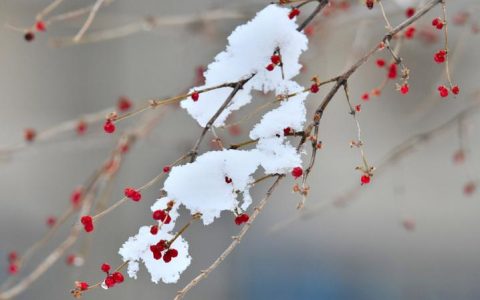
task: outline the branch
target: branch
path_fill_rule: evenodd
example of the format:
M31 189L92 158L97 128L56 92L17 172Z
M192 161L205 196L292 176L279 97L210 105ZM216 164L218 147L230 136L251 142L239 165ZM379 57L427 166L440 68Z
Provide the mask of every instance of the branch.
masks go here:
M191 281L183 288L177 292L177 294L173 300L179 300L183 299L188 292L205 278L222 263L228 255L232 252L241 241L250 228L253 222L266 205L274 190L282 179L284 178L284 175L278 175L277 178L268 190L265 196L259 203L250 217L249 221L244 225L238 235L233 237L233 241L231 243L224 251L208 268L204 270L196 277Z

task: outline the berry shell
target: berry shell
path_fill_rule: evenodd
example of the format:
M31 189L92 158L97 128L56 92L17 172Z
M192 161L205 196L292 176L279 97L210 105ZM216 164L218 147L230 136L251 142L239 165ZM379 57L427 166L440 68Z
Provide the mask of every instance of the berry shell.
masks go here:
M30 32L26 32L24 35L24 39L28 42L29 42L33 41L35 37L34 33L29 31Z

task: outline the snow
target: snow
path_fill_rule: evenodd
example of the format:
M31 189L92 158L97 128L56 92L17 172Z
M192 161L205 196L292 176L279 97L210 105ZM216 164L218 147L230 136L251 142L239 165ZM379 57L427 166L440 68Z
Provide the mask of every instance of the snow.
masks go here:
M162 223L163 219L158 221L159 230L166 231L164 232L169 232L173 230L175 226L176 220L179 216L179 214L178 210L179 206L176 202L169 213L169 215L171 218L171 222L168 224L164 224ZM157 210L163 210L167 208L167 203L172 199L168 197L164 197L159 199L151 206L151 209L152 213Z
M137 278L136 275L139 269L138 261L142 260L151 276L152 282L157 283L161 280L165 283L173 283L177 282L182 272L190 265L191 259L188 253L188 244L181 236L176 239L172 247L178 250L178 256L172 259L169 263L165 263L162 259L158 260L154 259L149 247L161 240L170 240L174 235L161 230L155 235L150 234L150 226L142 226L136 236L131 237L124 243L119 252L124 261L129 261L128 266L128 275L133 278Z
M205 225L212 223L216 217L217 219L223 210L228 210L233 211L237 205L237 194L235 190L242 192L246 189L248 185L253 179L251 175L258 168L258 155L252 151L230 150L212 151L199 156L195 162L173 168L164 184L164 189L172 199L183 205L193 213L202 213L202 218ZM231 177L232 181L230 184L225 181L225 176Z
M299 74L301 67L299 60L301 53L307 49L307 37L302 33L297 31L297 23L287 17L290 9L279 7L275 5L269 5L257 14L255 18L246 24L237 27L228 39L229 44L226 49L215 57L215 61L210 64L204 74L205 78L205 85L193 88L192 91L214 86L228 82L237 82L248 77L252 74L256 74L233 99L231 103L217 119L213 126L221 126L232 111L237 110L247 104L252 100L251 94L253 90L266 92L273 91L283 82L280 67L276 67L271 73L264 68L270 63L270 58L277 46L280 50L284 66L285 79L290 79ZM199 100L195 102L191 99L183 101L180 105L203 127L219 108L233 89L228 87L206 93L202 93Z
M306 120L306 110L304 102L308 94L305 92L290 98L281 102L280 107L277 108L265 114L260 122L254 128L250 133L250 138L253 139L273 137L277 134L283 135L283 129L289 127L296 131L301 131ZM288 84L282 92L276 95L296 92L302 90L302 87L293 81L289 81Z
M229 149L207 152L197 157L194 162L172 168L164 184L164 190L167 196L157 200L150 210L166 209L168 202L173 200L175 204L169 213L172 219L171 224L162 224L157 235L151 235L149 226L141 227L137 235L131 237L124 243L119 252L124 261L128 261L128 275L136 279L142 261L154 282L174 283L179 279L181 273L190 265L191 259L188 253L188 243L180 236L172 245L180 254L169 263L154 259L149 247L162 239L169 240L173 237L180 206L185 207L191 214L200 213L204 225L209 225L225 211L240 212L247 210L252 202L250 190L255 179L253 175L260 170L267 174L285 174L295 167L301 166L301 154L283 134L283 129L289 127L296 131L302 130L306 121L305 101L308 93L302 92L297 95L281 101L278 107L265 114L249 133L250 138L257 142L248 149ZM236 82L255 74L237 94L213 125L217 127L222 126L230 113L251 102L253 91L274 92L277 96L303 91L302 87L291 79L300 73L299 57L307 48L307 39L303 33L297 31L297 23L287 17L291 9L270 5L257 14L253 20L236 28L229 38L226 50L218 54L205 73L206 82L204 87L194 87L192 91L214 86L228 82ZM232 88L228 87L200 94L199 100L194 103L191 99L183 101L181 105L201 126L205 126L231 92ZM279 65L270 73L265 68L270 62L270 58L276 48L280 49L284 68L284 79ZM230 178L232 182L226 182L226 177Z

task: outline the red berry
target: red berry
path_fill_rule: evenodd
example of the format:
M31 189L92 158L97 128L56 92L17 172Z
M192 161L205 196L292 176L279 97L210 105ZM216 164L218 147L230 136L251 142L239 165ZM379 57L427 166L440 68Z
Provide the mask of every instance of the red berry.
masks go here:
M92 224L93 220L93 218L91 216L87 215L86 216L82 216L81 218L81 222L83 225Z
M92 232L94 229L94 228L93 224L88 224L90 225L85 225L84 228L84 230L88 233Z
M170 172L171 168L170 166L164 166L163 168L163 172L166 173Z
M101 270L106 273L110 273L109 272L111 268L111 266L107 263L103 263L101 266Z
M17 260L18 256L17 252L13 251L9 253L8 256L8 260L9 262L13 262L13 261Z
M281 56L279 55L275 55L277 54L271 56L271 62L276 65L280 64L281 62Z
M368 175L364 175L361 177L361 181L362 185L365 184L371 183L370 182L370 176Z
M294 17L299 15L300 14L300 10L296 8L295 8L291 10L288 16L290 18L288 19L293 19Z
M164 223L165 224L169 224L171 221L171 217L163 210L155 210L152 215L153 219Z
M10 263L8 269L9 274L13 275L17 273L18 273L19 267L18 269L18 265L14 263Z
M109 288L113 288L116 283L114 277L110 275L111 276L107 276L104 282L108 289Z
M460 91L459 87L457 86L459 85L456 85L452 87L451 90L453 94L458 95Z
M237 216L236 215L235 221L234 219L236 225L240 225L244 223L248 222L249 218L248 214L244 213L241 214Z
M355 106L355 110L358 112L362 111L361 110L361 104L359 104Z
M67 265L71 266L75 265L76 256L73 254L71 254L66 257L65 261Z
M160 251L162 251L166 249L167 247L167 241L165 240L160 240L156 245L157 249Z
M377 66L380 67L384 67L386 63L384 59L377 59L376 62Z
M442 98L447 97L449 95L449 91L448 90L445 86L442 85L438 87L438 89L439 93Z
M57 221L55 217L51 216L47 218L46 222L47 226L51 228L52 227L56 224L56 220Z
M314 84L311 85L310 90L312 93L318 93L319 91L319 87L318 85L314 83Z
M368 101L369 99L369 93L364 93L361 97L362 100L364 101Z
M24 130L24 139L28 142L33 142L35 140L36 136L36 132L35 130L31 128L28 128Z
M84 226L84 230L88 233L93 231L94 230L93 219L91 216L82 216L81 218L81 222Z
M141 193L138 191L132 188L125 188L124 193L124 195L128 198L129 198L134 201L137 202L140 200L141 200Z
M400 87L400 92L403 94L407 94L409 91L409 85L406 83L404 84Z
M438 52L434 54L434 61L439 64L442 63L444 63L446 61L446 57L447 53L445 50L439 50Z
M292 129L289 127L287 127L283 129L283 132L284 136L288 136L288 135L292 134Z
M313 35L315 32L315 27L312 25L308 25L304 30L304 34L308 37L314 36Z
M82 282L78 283L78 285L79 289L83 291L88 290L89 286L88 283L84 282Z
M43 32L46 31L46 24L42 21L37 21L35 25L35 28L39 31Z
M153 252L153 255L154 259L158 260L162 258L162 256L161 252Z
M114 123L111 121L113 120L107 119L104 125L104 131L109 134L114 132L116 128Z
M415 13L415 8L411 7L408 7L405 12L406 17L408 18L412 17Z
M168 256L168 252L164 254L163 259L165 263L169 263L171 260L172 258L169 254Z
M374 0L366 0L365 3L368 9L372 9L374 5Z
M463 191L466 196L471 195L475 192L476 188L476 186L475 182L468 182L464 187Z
M388 74L388 78L393 79L395 79L397 76L397 65L394 63L392 63L389 67Z
M438 18L433 19L432 22L432 26L433 26L440 30L443 28L444 24L444 23L441 19L437 17Z
M35 36L33 32L26 32L24 36L24 39L28 42L30 42L34 40Z
M116 272L112 274L112 276L115 282L118 283L122 283L124 281L124 277L122 273L118 272Z
M199 97L199 92L195 91L191 94L191 98L194 102L198 101Z
M275 65L274 64L271 64L267 65L266 69L269 71L273 71L275 67Z
M292 176L296 179L301 176L302 176L303 172L303 169L300 167L297 167L293 168L291 172Z
M152 227L151 225L150 232L152 235L156 235L158 232L158 227L157 225L153 225Z
M232 179L229 177L225 176L225 182L228 184L232 183Z
M85 121L81 120L77 123L76 130L78 135L82 135L86 132L87 128L87 123Z
M412 27L408 27L405 31L405 38L410 39L412 39L414 36L416 30L415 27L411 26Z
M76 188L72 193L70 198L71 200L71 202L74 207L78 207L78 206L80 203L82 196L82 189L80 188Z
M170 249L165 253L168 255L172 257L173 258L177 257L178 255L178 251L175 249L172 248Z
M124 112L128 111L132 107L132 103L130 99L124 96L120 96L117 102L117 107L119 111Z

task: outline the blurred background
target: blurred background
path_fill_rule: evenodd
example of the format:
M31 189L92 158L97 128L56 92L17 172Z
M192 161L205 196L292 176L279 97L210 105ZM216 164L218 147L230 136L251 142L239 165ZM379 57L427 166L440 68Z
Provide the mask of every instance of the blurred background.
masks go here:
M360 173L354 168L362 162L357 150L348 144L356 138L356 128L343 95L339 92L325 114L319 134L324 146L318 154L315 168L309 180L311 191L303 212L295 210L300 197L292 192L293 180L289 179L282 183L243 241L221 266L187 295L186 299L480 299L480 226L478 193L464 190L466 184L478 182L479 117L474 113L461 122L454 122L434 138L416 143L414 149L395 162L387 162L369 186L360 187ZM195 84L198 66L207 66L216 54L225 48L226 38L235 27L249 19L269 2L259 0L237 1L216 0L138 1L118 0L100 10L89 32L115 28L150 16L187 20L187 24L166 25L120 38L92 43L61 47L51 46L57 37L73 37L84 22L84 17L56 23L27 44L21 33L3 26L0 30L0 144L3 150L22 141L24 128L43 129L115 106L119 96L126 95L138 104L145 100L179 94ZM377 58L390 59L386 50L366 64L349 80L352 102L363 105L359 116L367 158L372 165L379 165L393 148L414 135L438 127L478 102L479 38L477 0L447 1L448 7L452 78L462 88L459 96L441 100L436 89L439 84L446 84L443 66L433 63L432 55L443 46L442 33L431 28L431 19L442 14L439 6L418 23L416 36L402 45L400 55L410 70L410 93L405 96L396 91L394 83L390 81L379 96L362 103L361 95L380 85L386 74L374 64ZM4 158L0 166L0 270L0 282L8 278L8 253L15 250L20 254L48 231L45 221L49 216L57 216L68 207L72 190L83 183L107 158L121 132L143 119L138 115L118 125L117 134L104 135L101 123L92 124L83 137L68 131L48 141L35 143ZM68 299L75 280L98 281L103 277L98 266L105 261L117 266L121 263L117 248L142 225L150 223L150 206L157 198L162 185L158 183L144 193L142 202L125 204L100 221L94 234L86 238L84 234L67 254L83 255L86 261L82 267L68 266L63 258L16 299ZM311 29L309 49L301 58L306 68L296 81L306 86L314 74L324 79L337 75L379 41L386 30L378 5L371 12L354 0L347 8L330 8L329 13L318 16ZM125 186L140 186L161 172L163 166L191 148L201 129L181 108L168 107L149 134L132 148L112 186L109 202L119 201ZM176 285L153 284L142 265L138 280L127 279L125 283L108 291L97 289L84 295L85 299L172 299L176 292L220 255L240 228L233 224L231 213L208 227L196 224L184 236L190 243L192 263ZM2 0L0 4L0 23L21 27L31 27L36 16L50 1ZM75 219L71 219L49 244L38 252L21 273L26 274L64 239ZM244 141L252 125L259 119L258 115L233 130L216 130L226 144ZM405 19L405 8L392 1L383 1L394 25ZM258 95L253 103L233 116L232 123L272 98ZM93 3L66 0L52 15L67 12ZM322 88L320 93L309 97L309 117L327 89ZM261 199L269 185L265 184L253 188L254 199ZM204 13L220 11L217 20L201 19ZM470 15L462 25L452 20L465 12ZM465 152L465 162L452 159L459 149ZM301 20L308 14L309 7L302 11Z

